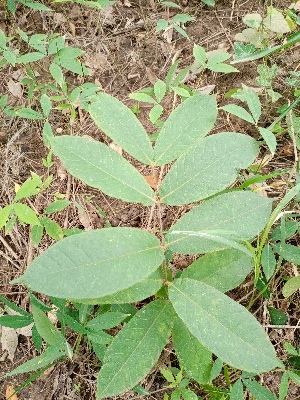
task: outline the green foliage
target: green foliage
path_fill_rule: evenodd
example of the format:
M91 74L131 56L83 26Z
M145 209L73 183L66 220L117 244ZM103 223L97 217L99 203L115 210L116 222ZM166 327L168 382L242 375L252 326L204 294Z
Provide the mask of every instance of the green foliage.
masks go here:
M258 145L253 139L238 133L220 133L205 137L213 127L217 116L215 96L201 95L191 96L173 111L162 127L153 150L149 138L133 113L117 100L100 92L86 108L101 130L134 157L152 166L162 166L171 161L176 161L155 192L133 166L119 154L104 144L85 137L64 136L48 138L51 149L68 171L88 184L122 200L160 207L160 203L178 205L204 200L176 222L165 236L164 246L154 234L134 228L108 228L81 233L59 241L35 259L24 274L13 282L24 283L32 290L48 295L59 310L56 315L62 324L87 337L103 364L98 377L98 399L119 394L137 385L155 364L171 333L179 361L187 377L209 386L212 374L211 352L217 354L220 359L236 368L257 373L270 370L278 365L274 350L263 330L253 316L241 306L222 293L240 284L254 265L255 251L247 241L252 239L266 226L271 210L271 201L255 193L242 190L219 194L235 181L239 169L248 167L258 155ZM48 344L53 351L46 360L52 360L60 354L68 355L66 344L57 351L55 346L63 337L51 324L41 309L37 307L32 311L37 332ZM28 222L34 223L32 238L40 237L43 228L54 237L61 238L48 216L69 206L69 201L58 198L46 208L43 216L33 222L24 211ZM201 257L172 282L166 251L188 254L207 254ZM90 320L70 310L63 299L70 299L79 311L94 304L102 305L106 311ZM42 179L35 176L20 189L19 199L36 194L43 185ZM261 112L260 103L254 94L244 89L253 121L257 123ZM184 384L177 382L172 397L194 398L195 394ZM129 303L146 299L156 294L158 299L148 303L133 315ZM104 330L120 324L127 317L129 321L113 339ZM160 100L166 92L166 86L159 82L154 89L155 99ZM43 111L47 114L50 106L49 99L43 96ZM186 124L185 114L198 115ZM111 305L123 306L112 311ZM109 111L114 108L114 119ZM215 270L208 268L212 262ZM186 348L187 341L192 347Z

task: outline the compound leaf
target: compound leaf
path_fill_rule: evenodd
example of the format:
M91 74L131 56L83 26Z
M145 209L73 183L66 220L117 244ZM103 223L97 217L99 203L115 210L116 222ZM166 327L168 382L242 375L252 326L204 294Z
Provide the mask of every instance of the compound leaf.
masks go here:
M145 180L133 166L118 153L104 144L87 138L67 136L61 136L53 139L51 143L53 151L61 160L66 169L74 176L80 179L89 185L98 188L108 195L114 197L130 202L140 202L145 205L151 205L154 201L154 192Z
M267 335L256 319L242 306L214 288L202 282L186 278L177 280L169 287L169 297L175 310L189 330L207 349L214 353L226 363L236 368L255 373L259 373L270 370L278 366L275 351L269 340Z
M182 217L174 224L166 238L169 245L170 250L185 254L193 254L210 252L230 247L232 247L236 240L251 239L259 233L264 227L271 213L271 203L270 199L249 191L234 191L213 198L206 201L193 209Z
M172 328L172 324L174 316L174 311L170 303L165 300L157 300L152 302L140 310L135 315L117 335L107 350L104 357L103 366L98 376L97 389L97 400L107 397L114 396L126 391L139 383L150 370L157 361L161 352L166 344Z
M84 232L64 239L58 242L44 252L33 261L25 273L14 282L23 282L32 290L59 298L71 298L75 300L98 298L113 294L130 287L144 280L157 269L163 259L163 251L157 238L148 232L133 228L107 228L98 230Z
M191 97L187 99L174 110L169 117L162 128L158 137L154 150L154 160L157 165L162 165L172 161L179 157L182 154L192 145L204 137L213 127L215 123L217 115L217 105L215 96L209 95L200 95L191 96Z
M89 112L96 125L109 137L126 151L138 160L146 164L151 165L153 158L153 151L151 142L145 130L132 111L117 99L105 93L102 92L97 94L97 100L92 102L91 106L89 108Z
M190 149L178 160L175 163L164 179L159 190L161 200L164 204L173 205L181 205L201 200L221 191L234 182L240 169L248 167L255 159L258 153L258 144L252 137L236 133L224 132L205 138Z

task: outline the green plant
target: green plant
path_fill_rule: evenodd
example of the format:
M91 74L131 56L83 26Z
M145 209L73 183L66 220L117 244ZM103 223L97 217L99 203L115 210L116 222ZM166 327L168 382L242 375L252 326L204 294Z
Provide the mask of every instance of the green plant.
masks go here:
M158 20L156 26L156 30L157 32L161 31L165 31L166 32L167 30L174 29L183 36L189 40L189 38L186 32L182 26L181 24L185 24L186 23L194 20L194 18L187 14L177 14L170 18L166 19L162 18ZM180 8L182 8L180 6L173 2L167 1L160 1L159 3L167 7Z
M112 5L115 3L115 0L72 0L53 0L53 3L59 3L72 2L80 4L94 8L100 9L100 10L107 6Z
M32 9L42 11L53 11L53 10L43 4L42 3L28 0L1 0L3 4L5 10L7 9L10 13L15 14L17 8L17 4L21 4L26 6Z
M179 361L189 377L201 384L209 384L211 377L211 351L223 361L236 368L255 373L259 373L282 366L269 340L257 321L248 311L228 297L224 293L240 284L253 267L257 268L259 256L249 242L264 228L270 217L272 201L248 190L233 190L221 193L234 182L240 170L249 166L258 154L258 143L244 134L224 132L205 137L213 127L217 117L217 104L214 96L199 95L188 98L172 112L162 127L153 149L149 137L130 109L114 98L104 93L97 93L87 109L99 128L128 153L160 175L167 163L175 161L169 172L154 191L136 169L119 154L104 144L85 137L67 136L51 137L49 145L71 174L107 194L128 202L139 202L151 208L149 226L153 223L153 232L132 228L107 228L81 233L59 241L34 260L25 273L13 282L26 284L30 290L48 295L55 306L65 311L66 304L72 303L78 312L73 319L64 317L74 330L87 337L103 364L98 377L98 399L119 394L135 386L151 370L172 333L174 347ZM34 309L33 318L40 336L47 342L46 352L5 375L8 376L41 368L71 354L63 334L56 330L41 310ZM161 203L176 206L200 201L203 202L184 215L165 233L161 227L160 212ZM174 252L185 254L205 254L173 279L169 264ZM115 310L128 309L131 318L113 339L103 331L119 324L127 315L115 319ZM105 314L90 320L90 310L96 303ZM146 299L146 305L133 315L131 303ZM155 207L158 212L158 220L152 220ZM196 116L187 123L186 115Z

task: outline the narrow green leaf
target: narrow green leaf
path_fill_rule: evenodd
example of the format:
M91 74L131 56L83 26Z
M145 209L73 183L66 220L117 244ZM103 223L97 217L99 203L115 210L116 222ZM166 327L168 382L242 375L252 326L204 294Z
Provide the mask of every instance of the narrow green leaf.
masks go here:
M157 269L163 259L163 251L157 238L148 232L132 228L106 228L98 230L90 231L68 237L58 242L44 252L31 263L25 273L16 281L24 283L32 290L60 298L83 299L91 299L98 298L113 294L130 287L144 280Z
M185 89L181 87L177 87L171 86L171 88L174 92L180 96L185 97L190 97L190 93Z
M46 214L50 214L61 211L66 208L70 205L70 202L67 200L57 200L53 202L46 208L45 213Z
M267 281L271 278L274 273L276 265L276 259L273 251L271 246L268 244L266 245L265 245L262 251L261 258L261 262L264 274Z
M151 123L155 124L155 123L160 117L163 112L163 108L160 104L156 104L150 111L149 114L149 118L151 122Z
M110 344L111 343L113 338L108 334L102 331L97 331L99 332L89 332L87 336L89 340L93 343L100 345Z
M265 141L270 151L270 152L274 154L276 149L277 143L276 137L273 132L268 129L260 127L258 127L259 132Z
M180 26L175 23L171 25L173 26L173 28L184 37L189 40L189 37L185 30Z
M275 351L269 340L267 335L256 319L242 306L214 288L204 283L186 278L184 279L175 280L169 290L169 297L177 313L192 334L208 349L214 353L226 363L236 368L251 372L259 373L270 370L278 366Z
M43 234L44 229L42 225L33 225L30 232L30 237L34 246L36 247L40 244Z
M157 104L157 101L147 94L143 93L138 93L132 93L128 96L132 99L137 101L142 102L153 104Z
M42 186L42 181L41 177L35 174L33 176L25 181L18 190L15 196L14 201L16 201L38 194Z
M253 259L237 249L226 249L204 255L199 258L183 271L181 277L184 278L188 278L201 281L217 289L222 292L226 292L240 285L253 268Z
M64 83L64 79L62 69L54 62L50 64L49 71L52 76L56 82L57 82L60 87L62 87Z
M92 102L91 106L89 108L89 112L92 118L98 127L115 142L119 145L126 151L138 160L146 164L151 165L153 158L153 151L151 142L145 130L132 111L121 102L115 98L103 92L97 94L97 100Z
M115 151L102 143L82 137L60 136L52 140L52 147L54 152L62 161L67 170L74 176L80 179L91 186L98 188L108 195L130 202L140 202L145 205L151 205L154 201L154 195L153 191L146 181L132 165L119 154Z
M255 122L252 116L243 108L237 105L233 104L229 104L219 108L222 109L252 124L255 124Z
M175 351L181 366L184 370L188 377L192 378L200 384L209 383L212 366L212 354L195 338L180 319L176 317L172 333L172 340Z
M47 121L46 121L43 128L43 138L45 145L49 148L51 145L52 140L54 137L52 129L50 123Z
M64 235L63 232L63 231L59 224L47 217L43 217L41 220L41 224L45 227L46 233L51 237L56 240L58 240L62 239Z
M242 383L240 379L239 379L232 385L230 395L230 400L243 400L244 398L243 384Z
M19 374L35 371L46 367L51 364L55 361L66 355L66 345L63 343L59 343L61 344L51 346L47 348L43 354L32 359L28 361L16 368L12 371L4 375L4 378L12 376Z
M31 52L17 57L16 63L20 64L21 63L25 63L23 64L34 62L39 60L45 57L45 54L38 52Z
M51 100L50 99L48 95L44 93L41 97L40 100L41 106L44 114L47 118L49 116L52 106Z
M207 56L204 48L203 47L196 44L194 44L193 50L193 54L195 59L201 66L205 66L206 62L206 60Z
M239 72L239 70L235 68L230 65L223 63L218 63L220 64L215 64L211 65L208 67L207 68L214 72L224 73L228 73Z
M227 60L231 57L231 55L225 51L221 50L217 50L209 53L208 53L207 57L208 59L207 66L210 70L211 66L213 66L217 64L221 63Z
M5 305L19 314L20 314L24 316L31 317L31 314L19 307L15 304L16 303L11 302L4 297L0 295L0 301L5 304Z
M50 321L49 319L41 309L37 307L33 304L31 304L33 317L37 330L41 337L45 340L47 344L52 345L58 345L58 344L63 342L64 341L64 337L55 327Z
M243 86L243 91L247 104L256 124L257 124L259 119L261 115L261 103L258 94L251 88L244 85Z
M290 296L297 291L300 287L300 276L296 276L289 279L285 284L282 290L282 295L283 293L284 297L288 297Z
M248 167L255 159L258 153L258 145L256 141L250 137L242 134L225 132L206 137L189 150L178 160L175 163L164 179L160 187L159 192L162 203L170 205L180 205L202 200L226 188L236 180L239 169Z
M13 207L16 215L21 222L34 225L38 225L41 223L40 222L35 212L28 206L24 204L20 203L15 203Z
M89 334L89 331L79 322L76 319L69 315L59 310L56 314L58 319L58 320L62 322L69 327L75 332L79 333L80 334Z
M17 56L13 50L12 49L8 49L3 51L2 55L5 60L12 65L15 66L15 65L17 61Z
M0 316L0 326L10 327L15 329L24 327L29 325L34 322L32 317L31 315L27 316L23 315L2 315L4 316Z
M154 92L157 102L160 103L163 99L166 93L167 88L166 83L159 79L158 79L154 85Z
M217 106L215 96L207 95L198 95L190 97L186 100L175 109L164 124L158 137L154 150L154 158L156 165L162 165L172 161L179 157L182 154L193 144L197 142L205 136L213 127L215 123L217 115Z
M178 59L170 68L165 79L166 85L168 90L170 87L170 86L172 83L175 76L175 74L179 64L179 63Z
M172 327L174 312L172 307L168 301L164 300L157 300L152 302L140 310L117 335L108 349L105 355L103 365L98 376L97 389L97 400L108 397L117 395L131 388L140 382L151 369L158 359L160 354L168 340Z
M300 376L294 372L292 371L287 371L288 374L290 379L294 381L299 387L300 385Z
M118 312L108 312L106 313L98 316L89 321L86 325L87 328L91 330L97 330L110 329L119 325L128 315Z
M170 230L166 239L169 246L170 250L185 254L194 254L210 252L226 248L231 246L210 240L209 236L219 235L229 239L251 239L258 234L264 227L270 216L272 203L269 199L258 194L248 191L237 191L227 193L208 200L193 209L178 220Z
M277 397L271 392L266 388L260 385L258 382L246 379L244 379L243 382L246 387L249 391L255 398L257 400L277 400Z
M17 116L27 119L40 120L44 119L44 116L41 114L29 108L22 108L16 111L16 113Z
M0 230L5 225L9 217L10 213L12 209L12 206L10 205L8 205L4 207L0 210Z

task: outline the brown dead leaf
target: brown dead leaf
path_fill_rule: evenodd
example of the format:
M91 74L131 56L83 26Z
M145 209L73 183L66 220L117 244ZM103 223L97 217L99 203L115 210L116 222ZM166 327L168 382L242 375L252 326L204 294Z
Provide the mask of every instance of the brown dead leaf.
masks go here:
M152 188L155 190L157 189L158 183L158 178L157 176L149 175L145 175L144 178L151 187Z
M21 98L23 93L22 88L20 82L16 82L11 79L7 82L7 85L10 93L14 96L18 98Z
M7 358L11 361L13 361L16 349L17 349L18 343L18 336L15 329L3 326L2 325L1 344L3 353L6 349L7 353Z
M76 36L76 32L75 25L70 21L69 20L69 25L72 36L74 37Z
M148 67L146 65L146 73L149 80L152 85L153 85L157 82L158 78L156 74Z
M279 152L279 155L289 156L293 156L294 154L294 150L292 145L286 145L282 147Z
M7 142L7 138L8 140L6 132L0 131L0 144L6 144Z
M16 394L14 394L15 390L12 386L8 385L6 389L6 400L18 400L18 398Z

